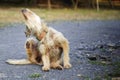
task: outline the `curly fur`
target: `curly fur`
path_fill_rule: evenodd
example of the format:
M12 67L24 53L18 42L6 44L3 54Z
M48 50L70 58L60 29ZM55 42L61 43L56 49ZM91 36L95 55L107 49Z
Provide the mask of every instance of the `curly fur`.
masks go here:
M26 36L29 36L30 37L31 35L35 37L36 37L37 40L30 38L28 38L26 42L26 51L28 55L28 61L30 61L32 63L39 64L40 61L43 65L42 70L47 71L51 68L63 69L63 68L60 64L62 59L63 59L63 64L64 68L70 68L71 67L69 55L69 44L68 40L64 37L62 33L50 27L49 27L43 22L42 21L38 15L37 15L33 12L28 9L24 9L23 8L22 13L25 19L25 23L27 27L26 30ZM30 44L32 44L35 43L34 47L36 44L37 46L38 47L30 48L28 47L32 46ZM38 62L36 58L38 56L39 56L40 56L41 59ZM34 54L32 57L31 54ZM29 44L28 45L28 42L31 43ZM62 55L63 52L63 57Z

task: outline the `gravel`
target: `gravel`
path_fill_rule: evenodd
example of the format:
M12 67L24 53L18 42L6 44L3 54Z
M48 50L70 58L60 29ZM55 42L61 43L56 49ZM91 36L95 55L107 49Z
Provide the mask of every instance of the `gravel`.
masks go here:
M41 70L42 66L34 65L21 65L23 66L17 65L10 65L4 62L8 59L21 59L26 58L26 54L24 48L24 44L26 39L24 34L25 26L25 25L21 23L15 24L10 24L9 26L2 28L0 28L0 74L0 80L92 80L100 78L100 80L106 79L109 80L109 75L108 77L104 77L107 76L105 75L113 72L112 69L116 66L109 65L105 66L103 65L93 64L89 63L90 60L85 56L92 55L101 55L111 57L113 62L116 61L120 60L120 55L118 55L117 54L117 58L113 58L116 57L116 56L113 55L116 54L120 53L120 45L119 47L120 41L120 20L95 20L92 20L88 21L57 21L49 22L48 25L51 26L64 34L67 39L69 40L70 44L70 52L71 64L74 66L70 69L58 70L52 69L48 72L45 72ZM36 73L41 75L39 76L41 77L31 78L28 76ZM110 50L112 46L112 50L109 51L109 48ZM117 46L117 48L113 48Z

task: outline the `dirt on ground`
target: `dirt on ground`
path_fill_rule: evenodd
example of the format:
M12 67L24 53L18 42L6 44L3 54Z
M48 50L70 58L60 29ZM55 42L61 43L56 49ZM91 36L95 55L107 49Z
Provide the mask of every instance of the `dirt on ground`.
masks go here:
M120 80L120 20L95 20L92 20L88 21L57 21L49 22L48 25L63 33L70 43L70 56L71 60L72 68L68 69L60 70L51 69L49 72L45 72L41 70L42 66L34 65L10 65L5 62L8 59L22 59L26 58L26 54L25 52L24 45L26 38L24 33L25 27L25 25L21 23L15 24L11 24L3 28L0 28L0 80L112 80L110 79L117 80L115 79Z

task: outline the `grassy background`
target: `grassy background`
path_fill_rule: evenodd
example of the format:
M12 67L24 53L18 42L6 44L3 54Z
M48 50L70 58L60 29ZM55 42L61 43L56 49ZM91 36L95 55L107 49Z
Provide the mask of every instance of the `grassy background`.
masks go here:
M105 10L101 9L98 13L96 10L97 9L79 9L75 10L71 9L55 9L49 10L45 9L33 8L29 8L37 14L43 19L46 21L50 21L63 20L105 20L116 19L120 19L120 10ZM6 8L1 7L0 10L0 26L4 25L5 24L19 22L23 22L23 20L24 20L22 15L20 11L21 11L22 8L21 7L15 8L14 7Z

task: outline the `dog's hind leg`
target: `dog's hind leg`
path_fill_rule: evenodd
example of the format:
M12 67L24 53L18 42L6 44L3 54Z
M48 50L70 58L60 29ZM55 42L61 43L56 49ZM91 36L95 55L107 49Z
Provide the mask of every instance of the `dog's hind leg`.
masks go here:
M8 59L6 62L10 64L21 65L28 64L32 64L29 60L25 59L19 59L21 60L13 59Z

